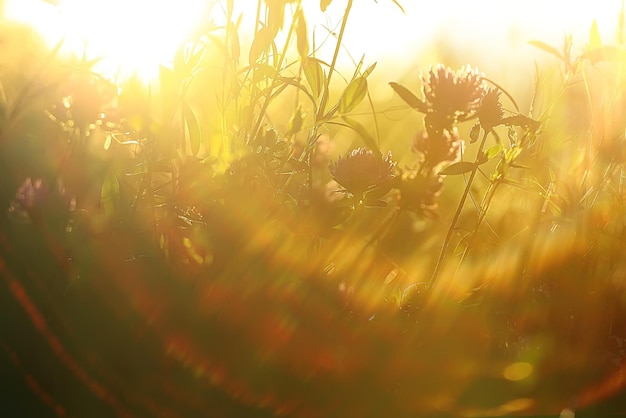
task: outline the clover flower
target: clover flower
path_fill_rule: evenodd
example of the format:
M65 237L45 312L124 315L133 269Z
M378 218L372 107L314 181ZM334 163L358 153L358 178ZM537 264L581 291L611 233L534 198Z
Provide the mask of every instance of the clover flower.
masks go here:
M449 68L439 64L422 77L423 86L422 91L429 109L429 124L437 128L448 128L461 117L465 117L473 113L479 108L485 89L482 76L478 71L467 66L455 72Z
M482 98L480 107L477 111L477 115L480 123L484 130L488 130L500 124L503 117L503 108L500 99L501 91L492 88L485 92Z
M383 186L391 181L395 176L395 169L396 163L392 161L392 155L389 151L383 159L366 148L361 147L349 152L344 156L339 157L338 161L329 163L329 171L334 180L347 191L356 196L362 196L366 191Z

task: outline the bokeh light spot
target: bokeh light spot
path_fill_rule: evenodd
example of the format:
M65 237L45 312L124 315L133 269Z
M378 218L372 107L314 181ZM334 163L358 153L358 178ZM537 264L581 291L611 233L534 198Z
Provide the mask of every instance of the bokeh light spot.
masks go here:
M512 381L519 381L523 380L527 378L531 375L533 371L533 367L530 363L526 362L515 362L506 367L503 374L506 379Z

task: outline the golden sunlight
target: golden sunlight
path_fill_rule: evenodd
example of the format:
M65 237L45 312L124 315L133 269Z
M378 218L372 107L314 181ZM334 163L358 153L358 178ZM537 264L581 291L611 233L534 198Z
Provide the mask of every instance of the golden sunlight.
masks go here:
M212 2L204 0L153 1L147 0L110 0L104 3L96 0L62 0L46 2L41 0L6 0L4 14L7 19L22 22L33 26L51 47L63 40L63 52L94 59L100 59L96 69L105 75L111 77L124 77L134 74L145 80L150 80L158 74L159 65L169 61L181 44L194 37L209 20Z
M475 0L470 2L462 0L442 2L399 1L404 10L404 15L391 0L355 3L344 39L345 47L357 62L364 53L368 59L379 62L379 72L385 65L390 71L414 65L418 56L426 52L437 55L453 54L480 67L484 71L507 71L501 67L503 59L516 63L527 62L530 55L539 51L529 46L528 41L541 40L552 45L562 46L564 35L572 35L574 44L582 48L588 39L592 21L596 20L603 40L610 43L615 41L615 34L622 0L599 0L591 2L574 2L567 0L552 0L548 2L541 0L511 1ZM322 27L329 27L337 32L345 1L333 1L328 9L326 18L319 11L318 2L314 1L305 6L310 22L314 15L324 26L317 29L318 38L323 40L327 33Z
M592 20L596 19L604 39L613 37L622 0L603 0L575 3L564 0L546 2L535 0L502 3L490 0L434 2L399 1L406 13L390 1L355 2L344 41L344 50L351 54L343 56L339 67L351 67L366 53L366 60L379 62L379 72L415 65L416 57L430 45L464 51L465 59L474 62L484 70L508 71L506 68L487 68L494 63L493 54L503 53L513 61L527 59L529 53L538 52L528 47L528 40L539 39L559 46L565 33L572 34L578 45L583 45ZM94 0L5 0L4 17L32 25L52 47L63 39L65 51L75 55L101 59L96 69L105 75L114 78L136 74L146 81L157 77L159 65L170 62L178 46L196 35L211 22L211 13L221 2L214 0L187 0L165 1L135 0L110 0L105 3ZM332 40L339 28L346 1L332 1L325 14L321 12L318 1L304 1L303 5L309 26L315 28L315 44L325 57L334 44ZM255 17L249 2L235 2L235 16L242 14L246 23ZM243 38L249 38L250 34L242 33Z

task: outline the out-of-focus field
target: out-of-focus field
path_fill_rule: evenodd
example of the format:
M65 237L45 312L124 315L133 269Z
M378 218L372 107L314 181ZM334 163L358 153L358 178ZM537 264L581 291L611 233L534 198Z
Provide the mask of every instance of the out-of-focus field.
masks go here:
M626 274L624 165L626 161L626 46L620 2L444 2L321 0L207 1L199 12L183 1L176 7L95 3L83 16L73 15L82 3L5 0L0 32L0 363L0 393L9 416L168 417L216 416L365 417L560 415L620 412L626 366ZM187 11L200 22L197 28L176 23ZM618 399L602 410L600 404L613 395Z

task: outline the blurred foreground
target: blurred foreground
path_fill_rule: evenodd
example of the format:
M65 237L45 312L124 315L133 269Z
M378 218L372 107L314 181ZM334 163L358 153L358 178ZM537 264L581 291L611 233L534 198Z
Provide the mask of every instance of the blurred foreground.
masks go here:
M626 54L620 26L616 43L604 43L596 25L579 52L568 37L562 46L535 42L536 48L554 61L538 69L532 93L518 101L503 80L453 62L421 68L411 81L387 79L365 58L348 71L335 65L353 1L348 1L329 56L316 55L301 2L259 2L260 23L249 42L241 41L232 2L224 2L225 23L179 49L171 67L162 67L153 86L134 78L117 84L94 70L95 61L59 57L24 27L3 28L0 116L0 354L5 411L11 416L168 417L217 416L369 417L551 415L570 409L583 417L626 411L619 400L601 403L623 392L626 342L625 154ZM374 92L384 89L392 93L381 100Z

